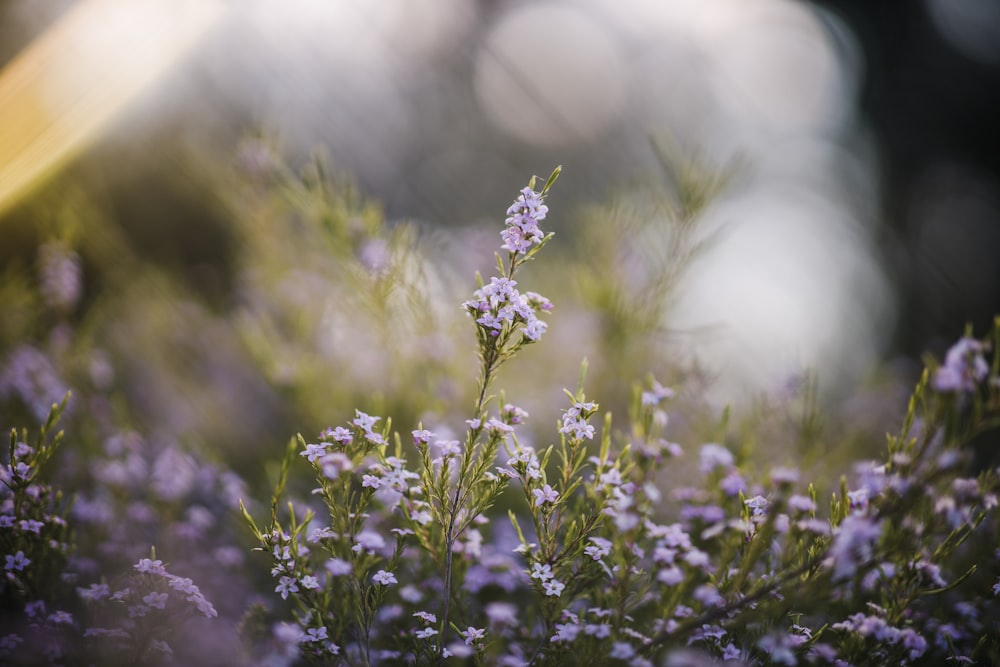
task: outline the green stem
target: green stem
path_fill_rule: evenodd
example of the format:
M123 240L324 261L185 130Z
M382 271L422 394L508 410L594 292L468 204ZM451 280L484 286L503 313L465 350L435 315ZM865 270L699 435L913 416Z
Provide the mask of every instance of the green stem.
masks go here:
M463 486L463 476L459 475L451 504L448 510L448 524L445 535L445 569L444 584L445 596L442 615L441 630L438 636L438 663L443 665L443 652L446 635L450 626L450 606L452 594L453 560L453 549L457 536L455 526L460 509L465 503L468 497ZM497 367L500 356L495 343L489 346L483 357L482 381L474 412L474 419L480 419L486 402L487 391ZM476 429L470 428L466 446L473 447L475 440L472 432Z

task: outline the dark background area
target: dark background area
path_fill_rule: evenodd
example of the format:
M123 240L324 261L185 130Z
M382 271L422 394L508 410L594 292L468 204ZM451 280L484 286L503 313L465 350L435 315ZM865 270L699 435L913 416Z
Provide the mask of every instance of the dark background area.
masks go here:
M882 161L882 208L890 268L899 288L900 318L896 339L900 352L917 358L931 347L938 353L971 322L978 333L987 330L1000 310L1000 133L1000 50L972 55L945 37L933 18L931 3L869 2L860 0L815 3L846 20L861 42L867 63L859 109L876 133ZM992 43L1000 45L1000 4L960 0L950 3L957 12L983 13L980 29L993 33Z

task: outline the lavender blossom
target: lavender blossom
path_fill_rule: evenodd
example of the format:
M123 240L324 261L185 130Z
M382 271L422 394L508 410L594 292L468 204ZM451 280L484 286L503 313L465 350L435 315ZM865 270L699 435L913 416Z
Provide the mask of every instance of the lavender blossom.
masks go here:
M976 384L984 379L989 371L989 367L983 356L986 347L983 343L969 337L963 337L948 350L944 364L936 370L933 381L934 388L941 392L969 393L975 390Z
M876 542L880 539L882 532L881 523L859 514L851 514L845 518L836 530L830 552L833 563L835 580L843 580L854 575L858 567L871 559Z
M500 233L504 242L502 248L512 253L526 253L531 247L540 243L545 236L537 224L547 216L548 208L543 202L542 194L525 187L521 192L520 196L508 209L507 227Z

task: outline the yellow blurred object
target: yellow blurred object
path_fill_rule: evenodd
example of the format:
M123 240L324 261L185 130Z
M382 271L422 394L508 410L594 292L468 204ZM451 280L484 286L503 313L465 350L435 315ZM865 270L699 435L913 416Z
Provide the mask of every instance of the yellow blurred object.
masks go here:
M228 6L217 0L82 0L0 71L0 214L77 155L105 129L113 118L184 56L222 16Z

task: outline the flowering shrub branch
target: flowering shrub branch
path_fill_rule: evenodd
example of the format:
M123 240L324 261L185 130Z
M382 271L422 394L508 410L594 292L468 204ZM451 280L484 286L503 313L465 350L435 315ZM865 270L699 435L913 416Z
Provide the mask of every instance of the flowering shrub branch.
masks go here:
M265 503L234 474L172 438L121 430L108 410L115 373L106 367L92 390L44 345L17 341L0 361L0 399L36 426L12 431L0 468L0 664L173 664L476 665L881 665L1000 664L1000 491L995 444L1000 412L1000 320L985 339L968 330L939 362L930 357L901 421L873 458L839 470L832 455L817 467L756 466L751 445L769 431L694 412L698 390L639 346L618 352L674 381L677 391L649 376L624 400L608 389L606 373L630 374L612 363L589 375L586 361L551 430L530 427L528 411L494 389L500 368L548 333L550 300L524 288L524 267L554 236L542 230L557 169L539 189L531 181L507 211L494 273L461 305L476 334L477 382L461 394L408 384L416 365L391 378L409 394L401 400L372 398L383 417L353 408L355 397L369 394L364 382L310 400L309 413L331 403L352 408L340 424L290 439ZM379 297L374 319L390 331L395 298L421 287L415 259L404 261L409 237L394 229L385 247L379 211L335 196L321 177L301 179L278 169L282 193L309 208L351 271L336 298L359 285ZM69 246L47 246L39 297L66 324L81 295L82 264ZM828 448L814 393L792 438ZM257 586L239 576L239 562L252 537L271 574ZM65 376L74 388L75 411L51 401ZM704 199L679 201L685 235ZM275 339L262 336L258 352L265 358ZM228 532L250 526L245 544ZM256 286L285 271L281 261ZM620 325L641 332L641 321L622 319ZM312 253L308 265L322 268L322 253ZM612 422L607 404L625 403ZM638 290L646 296L673 277ZM238 633L248 652L232 653ZM224 649L207 653L210 636Z
M561 664L585 662L649 666L671 652L691 646L719 659L754 664L910 663L945 658L962 661L997 657L998 646L967 630L936 639L955 603L977 611L977 628L995 627L998 608L992 596L960 593L977 582L973 537L996 533L997 476L993 470L965 477L968 438L993 423L1000 411L997 361L985 357L999 342L962 338L940 367L932 364L915 390L900 434L889 438L885 460L862 464L850 480L845 476L824 510L815 485L800 486L798 469L776 467L760 480L750 476L727 446L709 442L698 453L705 485L672 489L678 508L664 511L659 474L668 460L683 456L682 447L663 438L672 390L652 380L634 393L627 438L614 434L608 413L600 430L590 422L600 409L583 391L586 364L559 422L558 443L539 450L519 440L517 429L528 413L499 397L497 413L491 416L489 389L499 367L546 332L540 315L552 306L543 296L518 290L514 274L552 238L537 227L548 211L543 199L559 171L537 192L531 183L509 209L497 271L463 306L475 321L480 364L477 397L462 440L442 439L419 423L412 433L418 469L407 468L408 448L385 420L357 411L349 424L324 431L316 445L293 439L282 477L296 452L311 463L329 522L309 530L317 515L289 508L287 529L278 521L279 488L274 497L270 524L261 531L247 511L243 512L262 548L270 553L279 594L296 602L299 645L308 659L366 665L396 662L438 664L450 658L474 657L478 664ZM514 561L483 535L491 508L503 502L515 534ZM519 487L520 510L506 490ZM428 593L440 601L428 607Z

